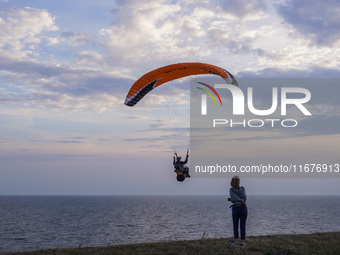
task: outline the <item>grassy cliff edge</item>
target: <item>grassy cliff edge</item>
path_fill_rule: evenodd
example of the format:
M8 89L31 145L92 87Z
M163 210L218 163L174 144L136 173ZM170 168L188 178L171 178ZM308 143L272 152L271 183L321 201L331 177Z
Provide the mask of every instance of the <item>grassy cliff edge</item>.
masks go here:
M151 243L146 243L108 246L104 247L89 247L73 248L53 249L13 253L6 253L14 255L40 255L44 254L67 255L69 254L104 255L108 254L113 255L128 255L132 254L145 255L156 254L179 255L184 254L193 255L234 254L321 254L340 254L340 232L329 232L327 233L301 234L278 235L258 236L247 237L246 241L247 245L246 248L235 248L230 246L233 238L210 238L197 240L183 241L175 241Z

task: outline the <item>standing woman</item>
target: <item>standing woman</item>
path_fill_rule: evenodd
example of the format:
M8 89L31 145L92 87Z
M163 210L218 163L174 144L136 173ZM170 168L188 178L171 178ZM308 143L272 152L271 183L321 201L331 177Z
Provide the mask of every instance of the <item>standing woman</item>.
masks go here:
M235 241L230 245L234 247L238 247L238 241L239 236L238 227L240 221L241 242L240 244L241 248L246 246L245 242L246 228L246 221L248 212L246 204L247 197L245 188L242 186L240 186L240 179L238 176L234 176L231 181L231 187L229 190L230 197L232 204L233 202L232 208L233 228Z

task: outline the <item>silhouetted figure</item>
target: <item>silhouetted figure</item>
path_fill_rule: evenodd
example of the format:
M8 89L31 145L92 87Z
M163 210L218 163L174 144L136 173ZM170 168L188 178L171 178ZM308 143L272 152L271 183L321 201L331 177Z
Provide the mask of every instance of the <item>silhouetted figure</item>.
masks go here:
M233 227L235 240L231 245L231 246L236 247L238 247L238 239L239 237L238 226L240 222L241 241L240 245L241 247L245 247L245 243L246 227L246 222L248 211L246 204L247 197L245 188L242 186L240 186L240 179L238 176L234 176L231 181L230 186L231 184L231 188L229 189L230 201L233 203L232 208Z
M189 168L184 164L187 164L189 156L189 151L187 151L186 158L184 161L181 161L181 157L178 156L176 152L174 155L173 160L173 164L175 169L174 171L176 172L177 176L177 180L181 182L184 181L186 177L189 178L190 178L189 172Z

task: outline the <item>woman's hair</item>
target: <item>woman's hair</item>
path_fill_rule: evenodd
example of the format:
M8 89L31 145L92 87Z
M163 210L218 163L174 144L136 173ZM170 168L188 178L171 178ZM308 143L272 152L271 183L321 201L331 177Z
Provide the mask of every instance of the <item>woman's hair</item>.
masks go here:
M231 181L230 185L235 189L239 189L240 187L240 180L239 176L234 176Z

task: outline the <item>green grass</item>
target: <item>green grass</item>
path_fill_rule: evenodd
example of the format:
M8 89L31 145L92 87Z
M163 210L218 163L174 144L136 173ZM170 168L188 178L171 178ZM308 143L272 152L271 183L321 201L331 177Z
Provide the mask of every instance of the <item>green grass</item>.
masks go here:
M44 254L67 255L71 254L102 255L110 254L111 255L126 255L130 254L147 255L153 254L162 255L197 255L232 254L266 254L271 255L280 254L284 255L295 254L340 254L340 232L332 232L328 233L300 234L261 236L247 237L246 241L247 245L246 248L236 248L229 246L233 239L231 238L216 238L186 241L178 241L122 245L118 245L103 247L89 247L75 248L55 249L41 250L29 252L9 253L7 254L26 255L39 255Z

